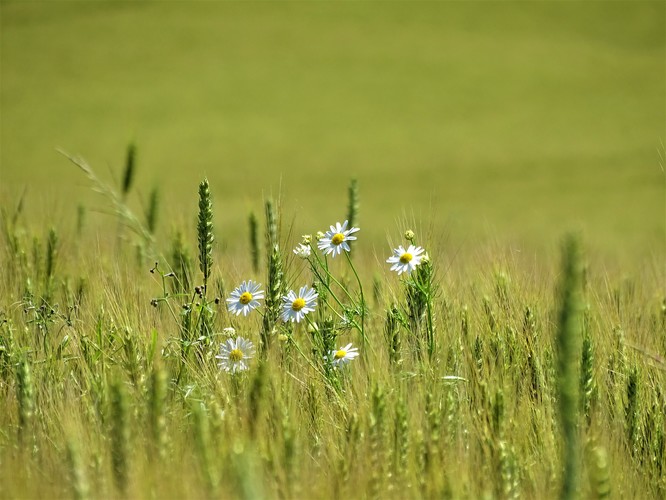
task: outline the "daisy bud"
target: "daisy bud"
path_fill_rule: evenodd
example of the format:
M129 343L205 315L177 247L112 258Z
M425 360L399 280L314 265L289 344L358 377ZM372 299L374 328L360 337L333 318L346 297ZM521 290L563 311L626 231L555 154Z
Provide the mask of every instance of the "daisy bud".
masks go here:
M302 235L302 244L304 245L308 245L311 243L312 235L308 234L304 235Z
M230 337L234 336L236 334L236 330L232 327L227 327L223 329L222 333L227 336Z
M278 341L282 342L286 342L288 340L288 336L285 334L279 334L277 338L278 338Z
M316 234L316 238L318 241L322 239L325 235L322 231L318 231Z
M416 234L411 230L407 230L404 234L404 238L408 241L412 242Z

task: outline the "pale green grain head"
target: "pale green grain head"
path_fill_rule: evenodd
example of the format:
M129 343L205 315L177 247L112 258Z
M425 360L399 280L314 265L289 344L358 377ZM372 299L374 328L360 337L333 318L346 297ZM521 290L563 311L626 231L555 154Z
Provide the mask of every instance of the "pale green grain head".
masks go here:
M213 215L211 194L208 180L206 178L199 184L199 209L197 229L197 234L199 254L199 266L203 276L203 291L205 296L207 284L211 274L213 262L212 253L213 243L215 239L213 233Z

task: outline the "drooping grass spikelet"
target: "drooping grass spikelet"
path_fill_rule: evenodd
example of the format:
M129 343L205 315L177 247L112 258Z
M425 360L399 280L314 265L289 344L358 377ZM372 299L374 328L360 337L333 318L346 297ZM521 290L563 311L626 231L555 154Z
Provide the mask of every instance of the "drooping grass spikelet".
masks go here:
M557 336L558 354L558 379L559 407L563 445L563 477L561 495L563 499L577 498L579 492L580 464L580 454L578 438L578 407L579 401L578 390L580 377L578 373L581 356L580 350L581 326L581 271L580 243L576 236L570 235L565 241L563 249L563 257L560 310Z
M359 203L358 184L357 179L353 178L350 182L348 190L348 202L347 219L349 222L349 227L356 227L358 220Z
M267 280L265 306L265 311L263 319L263 327L261 333L261 347L262 351L266 350L270 342L272 332L280 317L281 297L283 293L284 283L284 276L282 262L282 257L279 244L279 216L276 211L271 200L268 200L265 207L266 211L266 236L267 258Z
M158 217L160 198L160 192L158 186L154 186L150 193L148 205L146 212L146 222L147 228L150 233L154 235L156 230Z
M129 208L125 202L124 196L118 194L115 189L99 178L88 164L83 159L71 156L63 151L57 150L85 173L95 186L95 190L107 197L112 203L119 222L130 229L142 238L144 243L151 245L155 242L152 235L139 219Z
M199 186L199 210L197 232L199 255L199 266L203 276L203 297L205 298L207 284L211 274L213 261L212 256L212 248L214 240L213 229L213 217L211 193L208 180L205 177Z
M134 143L130 143L127 149L125 166L122 184L121 189L123 199L125 199L130 190L132 186L135 174L136 158L136 147Z
M256 215L252 212L251 212L248 219L249 227L250 251L251 251L252 267L254 272L257 273L259 272L259 260L260 256L258 240L258 223Z

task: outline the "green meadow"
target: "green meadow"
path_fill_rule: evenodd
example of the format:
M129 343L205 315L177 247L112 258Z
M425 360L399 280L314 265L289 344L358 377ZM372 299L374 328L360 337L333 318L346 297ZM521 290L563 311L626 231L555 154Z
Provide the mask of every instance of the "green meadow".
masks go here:
M29 498L665 498L666 491L666 7L663 2L501 2L1 1L0 17L0 499Z

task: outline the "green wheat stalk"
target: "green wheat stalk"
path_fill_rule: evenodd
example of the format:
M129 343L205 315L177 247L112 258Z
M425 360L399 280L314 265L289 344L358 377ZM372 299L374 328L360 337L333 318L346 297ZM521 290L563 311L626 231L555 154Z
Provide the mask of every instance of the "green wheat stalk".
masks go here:
M578 391L580 378L578 373L581 356L580 342L582 330L581 321L582 302L581 297L581 276L582 272L579 239L574 236L568 236L564 243L563 252L561 299L557 336L558 354L558 379L559 409L562 433L564 470L561 493L561 498L566 499L576 498L579 493L580 465L580 449L578 437L578 410L579 398Z
M263 319L263 326L261 332L261 347L263 352L268 348L273 331L280 317L281 300L284 290L284 273L282 263L282 257L279 244L279 220L277 212L273 205L272 201L268 200L265 205L266 221L267 273L267 287L265 303L265 311Z
M249 233L252 267L254 272L257 273L259 272L259 259L260 257L258 239L258 223L256 215L252 212L251 212L248 219L249 227Z
M154 235L157 225L158 214L159 210L160 198L160 192L158 186L154 186L150 193L149 198L148 207L145 214L146 218L146 225L149 232Z
M211 194L208 180L206 178L199 184L199 209L197 230L199 266L203 276L203 294L205 299L207 284L211 274L213 261L212 254L212 249L214 240L213 229L213 216Z
M123 201L126 198L132 186L135 175L136 159L136 147L134 143L130 143L127 149L125 166L122 184L121 189Z
M117 489L121 494L126 495L128 487L130 465L129 463L130 441L130 428L129 419L128 398L122 381L117 380L111 385L110 392L111 412L110 416L111 424L111 456L113 475Z
M357 179L352 179L349 185L348 192L348 200L347 219L349 223L349 227L355 227L358 221L359 201L358 184Z

